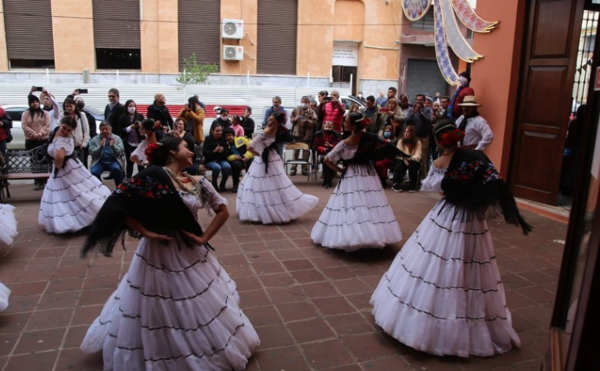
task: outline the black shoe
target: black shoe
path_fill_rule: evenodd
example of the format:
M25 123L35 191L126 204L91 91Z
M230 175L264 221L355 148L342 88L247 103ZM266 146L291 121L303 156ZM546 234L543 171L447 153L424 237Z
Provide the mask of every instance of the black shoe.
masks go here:
M399 183L394 183L392 186L392 190L395 192L402 192L402 189Z
M293 169L290 171L290 176L295 176L297 172L295 171L297 170Z
M380 177L381 184L384 189L388 188L387 183L387 181L385 177Z

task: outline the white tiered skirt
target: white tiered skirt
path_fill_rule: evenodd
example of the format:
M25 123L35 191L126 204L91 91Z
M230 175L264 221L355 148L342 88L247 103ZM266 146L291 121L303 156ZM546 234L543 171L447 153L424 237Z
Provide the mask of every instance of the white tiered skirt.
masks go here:
M240 308L235 284L206 247L197 246L192 249L182 246L180 250L176 241L172 241L166 246L158 241L142 238L128 272L88 331L80 348L89 353L103 351L104 370L150 371L155 370L202 370L211 371L244 370L253 351L260 343L258 336L251 324Z
M0 245L8 245L13 244L14 238L17 234L17 222L14 213L16 207L6 204L0 204Z
M281 224L296 220L314 208L318 202L318 198L314 196L303 194L292 182L285 172L282 159L274 150L270 150L268 168L268 173L265 172L265 166L262 157L258 156L254 158L252 165L240 184L237 195L236 210L241 221L258 222L264 224Z
M43 193L38 220L48 233L59 234L78 231L92 224L96 216L106 199L112 192L87 170L79 160L70 159L56 175L52 174L47 183Z
M370 165L359 165L355 164L349 166L344 176L333 192L319 219L312 229L311 236L313 242L328 248L350 251L366 248L382 248L387 245L401 241L402 237L400 228L374 168Z
M519 337L512 327L511 316L506 304L505 293L496 261L491 237L485 219L479 219L441 200L430 212L404 246L382 278L371 299L376 323L387 333L412 348L437 355L451 355L463 357L476 356L489 356L509 351L513 345L520 346Z

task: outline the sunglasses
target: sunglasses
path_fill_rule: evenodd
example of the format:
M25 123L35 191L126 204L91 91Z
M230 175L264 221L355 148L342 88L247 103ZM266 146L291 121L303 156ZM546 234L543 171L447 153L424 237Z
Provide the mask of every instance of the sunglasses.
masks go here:
M108 95L109 98L115 98L118 96L114 95Z

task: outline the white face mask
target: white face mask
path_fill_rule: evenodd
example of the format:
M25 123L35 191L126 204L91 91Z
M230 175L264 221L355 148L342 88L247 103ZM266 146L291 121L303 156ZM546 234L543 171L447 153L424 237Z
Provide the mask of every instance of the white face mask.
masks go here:
M464 86L468 84L468 79L466 77L462 76L460 76L459 79L460 86Z
M303 103L302 106L302 108L306 109L309 108L309 104L305 103Z
M128 111L130 114L134 114L136 110L136 107L128 107Z
M364 95L360 94L359 93L358 98L362 98L363 96Z

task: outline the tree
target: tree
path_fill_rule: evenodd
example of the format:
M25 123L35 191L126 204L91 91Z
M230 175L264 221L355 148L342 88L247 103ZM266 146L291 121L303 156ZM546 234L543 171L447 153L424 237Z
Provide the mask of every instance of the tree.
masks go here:
M190 85L203 84L207 83L209 75L218 71L218 66L215 64L202 64L198 63L195 53L188 58L184 58L184 66L183 70L177 78L176 80L179 84L184 85Z

